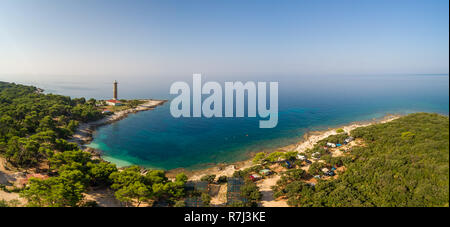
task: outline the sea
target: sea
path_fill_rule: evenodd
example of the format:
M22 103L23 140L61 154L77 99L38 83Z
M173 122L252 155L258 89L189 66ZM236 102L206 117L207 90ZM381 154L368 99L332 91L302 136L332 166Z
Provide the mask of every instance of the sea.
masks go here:
M255 152L268 151L297 142L308 132L337 127L358 121L364 121L382 118L388 114L405 114L417 112L430 112L449 115L449 74L427 74L397 75L322 75L318 76L300 75L231 77L223 76L203 76L203 82L216 81L222 84L227 81L279 82L279 118L276 128L259 128L259 118L204 118L174 118L170 113L170 101L176 96L169 94L170 85L175 81L184 81L192 85L192 75L162 78L118 76L114 78L105 78L76 79L69 77L41 80L37 78L33 80L13 81L43 88L45 92L77 97L108 99L112 97L112 81L116 78L119 82L119 98L129 99L140 98L169 99L167 103L152 110L131 114L125 119L98 128L93 135L93 141L88 146L101 150L104 159L120 166L139 165L144 167L167 170L181 168L192 170L205 168L217 163L230 163L247 159Z

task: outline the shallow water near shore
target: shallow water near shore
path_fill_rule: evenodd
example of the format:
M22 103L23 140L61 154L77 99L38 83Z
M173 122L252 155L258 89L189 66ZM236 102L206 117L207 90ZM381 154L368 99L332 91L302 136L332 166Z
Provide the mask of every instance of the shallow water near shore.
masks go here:
M251 153L285 146L299 141L306 132L327 129L357 121L363 121L382 117L388 114L404 114L416 112L434 112L449 115L449 75L386 75L384 76L348 76L280 77L227 79L226 81L279 81L279 118L277 127L270 129L259 129L259 118L173 118L170 114L170 101L152 110L131 114L125 119L97 128L93 135L94 140L88 146L101 150L103 154L103 158L120 166L135 164L151 168L167 169L184 168L192 170L210 167L214 163L231 163L248 159ZM158 84L142 81L132 82L121 79L119 83L119 96L126 98L141 98L170 99L176 97L168 95L171 81L162 82ZM107 98L111 88L110 84L102 85L97 89L98 85L92 84L87 85L79 84L75 87L71 87L45 84L47 91L77 97ZM186 77L181 79L191 85L193 78ZM210 80L221 81L204 76L203 83Z

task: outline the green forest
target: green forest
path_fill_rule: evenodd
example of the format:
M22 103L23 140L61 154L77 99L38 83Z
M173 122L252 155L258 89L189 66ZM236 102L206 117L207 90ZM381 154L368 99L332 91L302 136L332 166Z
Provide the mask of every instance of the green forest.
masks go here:
M41 93L39 89L31 86L18 85L13 83L0 82L0 150L8 161L19 167L30 167L51 156L53 150L57 150L62 151L77 148L69 144L64 140L73 134L79 122L86 122L102 118L101 112L95 108L95 100L93 99L87 101L83 98L75 99L65 96Z
M438 114L420 113L414 113L384 124L376 124L366 127L361 127L351 131L351 135L364 141L363 145L353 147L350 153L340 160L326 159L326 165L332 160L332 166L338 161L347 168L338 178L329 180L319 180L317 184L313 185L304 182L304 175L284 175L275 188L275 196L279 197L283 196L287 197L289 206L335 207L350 206L387 207L445 206L449 207L449 118ZM332 140L340 140L339 136L333 136ZM322 144L318 144L315 149L319 149Z
M47 94L43 94L41 90L31 86L20 85L12 83L0 82L0 154L12 165L18 169L24 169L35 168L39 171L46 172L50 177L46 179L31 178L26 188L13 189L21 194L27 201L27 206L50 207L73 206L96 206L95 201L85 201L83 193L94 188L112 188L115 192L115 197L126 205L133 205L138 206L143 202L151 200L166 200L173 203L184 195L184 183L188 180L184 174L179 174L174 182L168 180L164 171L156 170L145 170L135 166L129 167L119 172L115 165L98 159L94 159L90 153L80 150L77 145L66 140L72 135L80 122L87 122L103 118L102 112L95 107L96 99L86 100L82 98L72 99L66 96ZM0 206L8 206L5 202L0 200ZM6 190L3 185L1 189Z

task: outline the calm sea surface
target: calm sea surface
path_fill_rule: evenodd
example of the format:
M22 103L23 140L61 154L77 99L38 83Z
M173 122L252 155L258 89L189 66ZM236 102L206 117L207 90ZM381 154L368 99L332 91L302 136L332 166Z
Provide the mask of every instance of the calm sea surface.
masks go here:
M130 115L125 119L99 128L95 133L91 147L104 151L104 158L121 166L135 164L153 168L170 169L182 167L190 169L202 168L211 163L232 162L246 159L253 152L275 148L296 142L309 130L318 130L358 121L382 117L389 113L434 112L449 115L449 75L397 75L393 76L351 76L277 77L257 78L261 81L279 81L279 118L277 127L270 129L258 129L259 118L173 118L169 111L169 102L153 110ZM51 92L78 97L110 98L112 84L108 80L96 83L70 82L50 83L30 83ZM152 86L150 81L129 81L122 79L119 83L119 97L124 98L175 98L169 95L170 80ZM187 77L182 79L190 84L193 78ZM255 78L241 79L242 81L255 80ZM204 81L214 80L203 76Z

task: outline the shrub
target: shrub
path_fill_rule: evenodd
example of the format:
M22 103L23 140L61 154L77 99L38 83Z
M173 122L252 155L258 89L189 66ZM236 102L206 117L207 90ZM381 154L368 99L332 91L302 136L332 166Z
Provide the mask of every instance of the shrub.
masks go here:
M200 178L202 179L199 180L203 181L206 181L211 184L212 183L213 183L216 177L216 175L206 175Z
M186 207L185 201L183 200L178 200L174 205L174 207Z
M227 177L225 176L220 176L217 181L217 183L222 184L222 183L226 183L227 181Z
M210 204L211 199L210 195L206 193L202 193L201 195L201 199L203 203L205 206L209 206Z

